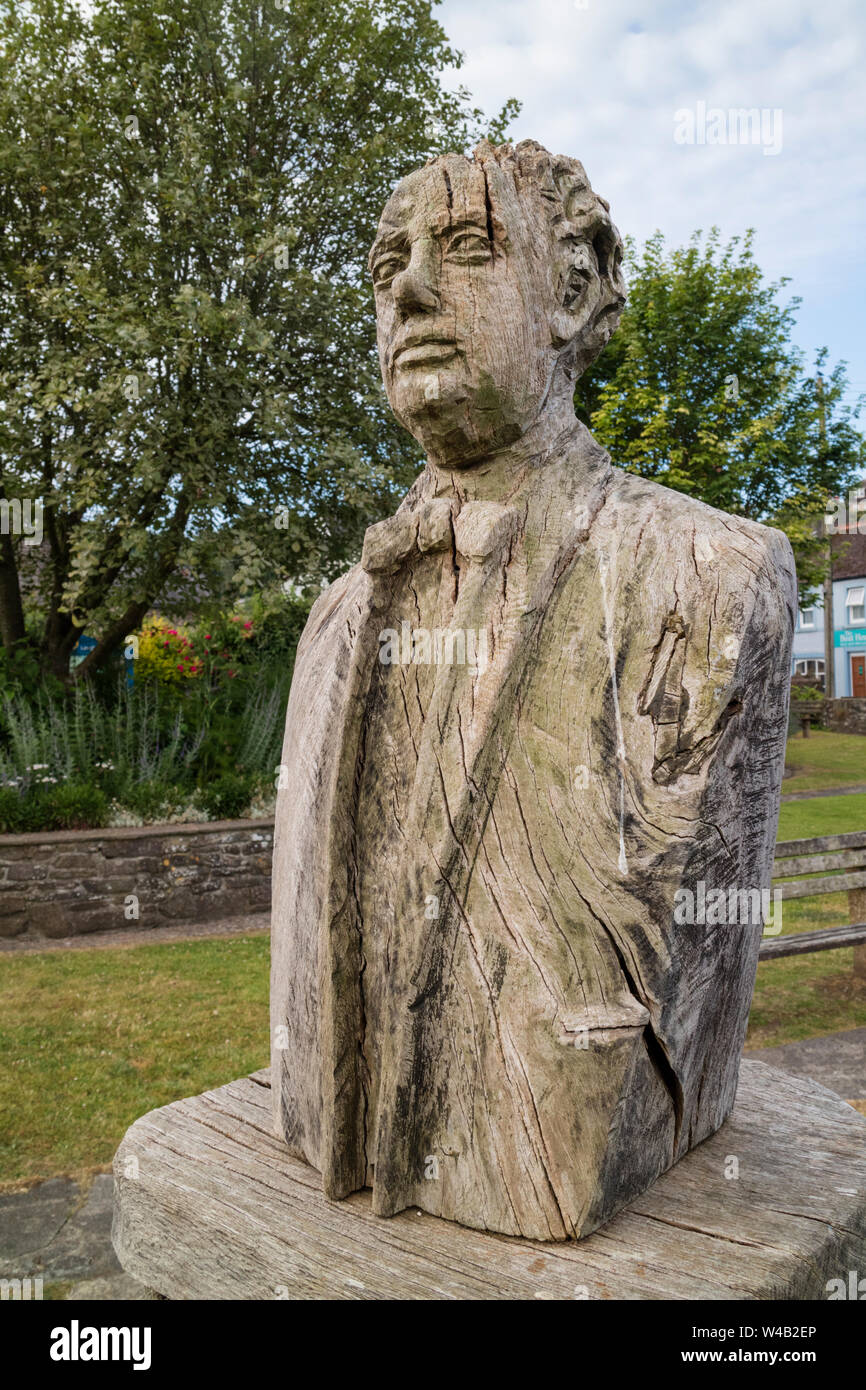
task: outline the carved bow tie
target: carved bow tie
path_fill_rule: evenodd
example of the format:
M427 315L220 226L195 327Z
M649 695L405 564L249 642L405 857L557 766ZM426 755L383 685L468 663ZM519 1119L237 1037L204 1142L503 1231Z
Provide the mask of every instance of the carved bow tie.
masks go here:
M481 562L503 547L513 534L517 517L516 511L496 502L480 501L466 503L457 511L454 504L446 498L434 498L411 511L406 510L368 528L365 534L361 564L369 574L394 574L413 555L446 550L455 546L458 557L467 561Z

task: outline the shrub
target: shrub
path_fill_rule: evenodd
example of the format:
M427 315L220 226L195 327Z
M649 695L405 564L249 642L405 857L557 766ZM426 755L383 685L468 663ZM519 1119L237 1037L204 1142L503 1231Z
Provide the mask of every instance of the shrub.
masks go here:
M88 783L73 783L50 787L41 786L29 792L20 793L9 787L0 787L0 833L19 833L56 830L97 828L107 823L109 811L108 798L100 788Z
M54 820L54 829L77 829L94 828L104 825L108 819L109 801L104 791L97 786L85 784L61 784L47 793L48 804Z
M21 831L23 817L22 810L24 798L14 789L3 785L0 789L0 834L17 833Z
M134 666L134 676L137 681L153 681L174 686L180 686L201 673L203 668L202 658L196 651L192 637L187 629L173 625L166 619L157 615L148 620L137 635L138 651Z
M44 671L39 661L35 647L26 639L20 639L8 647L0 646L0 694L24 696L32 700L41 690L48 688L54 693L59 693L62 688L56 677Z
M791 690L791 697L793 701L800 700L807 700L811 701L824 699L824 692L818 688L799 685L792 683Z
M169 817L188 799L188 794L179 788L160 781L135 784L127 788L122 797L122 806L146 823L156 823Z
M256 787L256 778L248 773L227 773L214 779L199 789L196 800L213 820L234 819L241 817L247 809Z

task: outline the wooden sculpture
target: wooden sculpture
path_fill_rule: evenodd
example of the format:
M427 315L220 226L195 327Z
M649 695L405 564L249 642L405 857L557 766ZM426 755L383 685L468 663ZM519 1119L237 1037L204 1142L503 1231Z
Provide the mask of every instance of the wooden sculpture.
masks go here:
M743 912L769 885L783 763L796 587L791 548L782 534L618 470L573 413L574 381L606 344L624 304L620 237L579 163L529 142L436 158L401 182L386 206L371 254L383 379L394 413L425 449L427 465L394 516L368 529L361 562L319 597L300 643L287 718L274 856L272 1020L275 1126L293 1154L319 1170L330 1198L372 1187L374 1212L387 1217L411 1205L477 1228L549 1241L589 1233L722 1124L732 1109L762 929L761 914ZM717 910L683 915L690 894Z

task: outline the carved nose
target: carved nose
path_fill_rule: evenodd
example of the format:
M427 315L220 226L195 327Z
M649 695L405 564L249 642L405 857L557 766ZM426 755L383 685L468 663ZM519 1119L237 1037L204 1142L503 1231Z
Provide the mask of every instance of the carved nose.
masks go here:
M404 315L420 311L428 312L438 310L440 306L438 296L427 282L418 268L411 265L395 277L392 289L396 305Z

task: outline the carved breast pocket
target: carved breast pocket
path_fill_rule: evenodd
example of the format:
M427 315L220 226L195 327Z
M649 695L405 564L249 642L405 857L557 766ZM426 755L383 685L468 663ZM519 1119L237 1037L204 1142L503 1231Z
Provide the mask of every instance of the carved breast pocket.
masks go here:
M653 781L664 785L683 775L697 773L715 751L730 721L742 711L743 703L735 678L734 668L738 645L733 637L726 639L723 668L717 672L707 670L697 703L690 694L684 676L689 648L689 630L682 616L673 611L668 616L652 656L649 672L638 701L638 714L652 719L654 735Z

